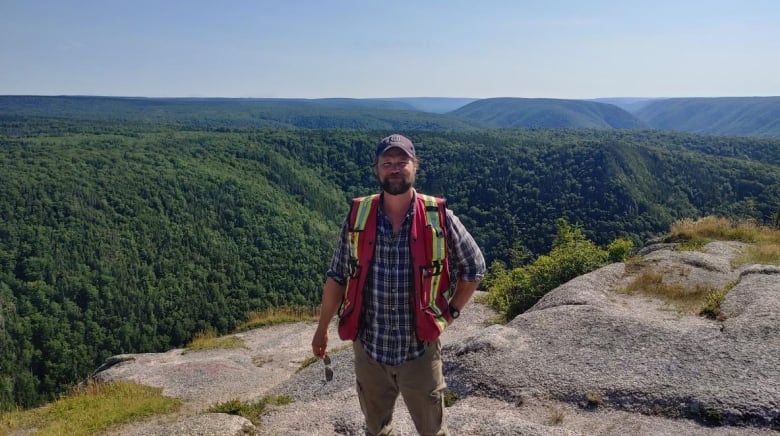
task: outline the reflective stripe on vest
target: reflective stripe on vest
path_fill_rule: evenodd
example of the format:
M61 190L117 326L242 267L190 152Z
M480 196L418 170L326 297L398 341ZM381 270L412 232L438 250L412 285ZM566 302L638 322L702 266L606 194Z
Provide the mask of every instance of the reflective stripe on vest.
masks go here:
M361 236L366 226L371 209L372 203L380 194L373 195L364 197L360 199L355 216L354 222L349 222L348 234L350 250L349 275L348 280L355 278L357 271L360 266L359 261L359 245ZM352 304L345 293L345 297L340 308L340 312L346 311Z
M438 204L435 197L422 194L417 194L421 196L425 205L425 225L432 228L431 253L430 261L433 268L430 288L421 291L428 293L429 307L436 313L440 331L443 331L447 327L447 322L441 311L436 305L436 295L438 291L445 258L445 235L441 225Z
M360 236L365 228L371 208L371 204L378 195L377 193L375 195L364 197L360 200L355 217L355 222L351 224L349 231L349 239L351 251L350 256L351 263L350 268L350 276L354 276L354 272L352 262L357 263L359 259L358 251Z

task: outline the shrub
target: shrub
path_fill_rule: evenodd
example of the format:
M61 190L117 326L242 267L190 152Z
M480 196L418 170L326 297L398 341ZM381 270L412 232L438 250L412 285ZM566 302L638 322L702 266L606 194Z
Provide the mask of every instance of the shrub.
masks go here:
M482 283L483 288L489 290L485 302L502 314L507 314L515 302L528 287L526 284L528 280L525 267L515 268L511 270L507 270L501 261L494 261L491 265Z
M506 314L506 318L510 319L531 307L548 292L558 286L578 276L596 269L604 264L608 257L607 252L598 248L593 242L586 239L581 228L571 225L564 219L559 219L558 230L552 249L549 254L538 257L532 264L507 271L503 264L493 263L484 283L490 294L488 301L497 310Z
M622 262L629 258L633 252L634 244L630 239L619 238L614 240L609 244L607 248L608 256L610 262Z

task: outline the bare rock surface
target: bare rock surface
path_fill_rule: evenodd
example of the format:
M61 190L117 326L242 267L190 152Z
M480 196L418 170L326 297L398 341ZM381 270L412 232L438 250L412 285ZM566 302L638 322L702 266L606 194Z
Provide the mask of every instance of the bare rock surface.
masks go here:
M702 252L677 252L668 244L645 250L638 264L613 264L566 283L544 297L533 308L505 325L492 324L495 312L472 300L462 315L443 335L446 382L459 399L447 411L447 421L452 434L483 435L767 435L780 431L780 267L770 266L731 267L731 261L745 244L718 242L707 245ZM354 386L354 369L350 344L339 341L334 329L330 332L334 379L326 383L322 362L300 368L310 355L310 340L316 326L312 322L265 327L240 334L247 348L191 352L172 350L166 353L113 356L96 377L105 380L130 380L162 388L164 393L181 399L186 403L179 413L136 422L108 433L128 435L233 435L237 434L304 435L363 435L363 422ZM722 320L714 320L676 310L658 299L624 292L631 280L649 269L667 282L715 289L734 285L721 306ZM269 407L258 427L243 418L206 412L210 405L231 399L253 401L268 395L287 395L295 401L290 405ZM398 435L416 434L403 402L399 399L393 421Z
M741 248L741 244L714 243L705 247L704 253L682 252L664 249L651 252L643 259L669 282L674 283L682 279L711 288L737 282L722 304L725 321L718 321L674 311L661 303L645 297L620 293L627 281L625 264L614 264L578 278L552 291L531 309L504 326L490 326L479 336L449 348L453 356L447 369L455 387L466 396L488 397L509 402L521 397L526 390L542 392L544 397L589 408L620 410L673 419L686 419L712 426L735 426L728 430L736 433L739 426L746 431L780 430L780 277L777 268L755 266L733 271L729 262ZM683 268L691 268L683 276L678 273Z

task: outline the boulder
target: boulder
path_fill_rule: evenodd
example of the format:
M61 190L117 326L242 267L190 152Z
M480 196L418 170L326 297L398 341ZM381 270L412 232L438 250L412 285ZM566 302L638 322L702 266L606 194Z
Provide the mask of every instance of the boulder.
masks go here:
M712 320L693 314L673 312L661 302L646 297L621 293L620 286L626 284L624 264L611 265L572 280L549 293L531 309L503 326L492 326L479 335L452 347L447 371L461 395L493 398L508 402L515 401L530 389L553 399L587 408L608 408L676 419L687 418L709 426L750 426L780 430L780 275L777 267L753 266L737 271L732 270L729 262L738 250L724 249L722 242L706 246L703 253L679 252L666 248L649 252L642 261L661 266L666 278L682 268L691 268L685 279L715 287L738 279L722 304L722 320Z

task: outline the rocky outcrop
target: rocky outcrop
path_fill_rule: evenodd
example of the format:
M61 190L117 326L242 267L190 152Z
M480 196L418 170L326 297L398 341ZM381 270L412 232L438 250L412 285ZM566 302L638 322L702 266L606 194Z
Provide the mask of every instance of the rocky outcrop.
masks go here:
M490 324L493 311L473 301L443 336L446 377L450 389L459 398L447 411L449 427L454 434L587 435L664 434L709 435L768 435L780 430L780 267L756 265L733 269L730 261L744 248L743 244L715 242L700 252L678 252L666 245L646 250L637 262L610 265L570 281L549 293L532 308L505 325ZM154 355L123 356L96 376L105 380L127 379L164 388L164 393L187 400L182 415L137 423L121 429L123 434L236 434L249 431L273 435L362 434L362 420L355 392L352 354L348 344L332 354L334 379L326 383L321 362L297 371L310 353L309 344L315 325L303 323L242 332L247 348L182 354L181 349ZM660 299L626 292L627 284L649 270L671 284L716 289L733 286L721 306L721 316L716 320L678 310ZM222 433L198 432L200 424L223 417L201 414L210 404L230 398L253 400L269 394L290 396L293 404L268 408L258 429L245 422ZM414 428L400 399L393 419L398 434L414 434Z
M627 279L625 264L614 264L576 279L554 290L531 309L506 325L487 328L481 335L451 348L452 359L448 371L455 387L465 396L489 397L509 402L516 401L529 391L582 407L609 408L672 418L688 418L707 425L753 426L780 430L780 268L757 266L732 271L729 260L739 248L736 244L713 243L707 246L704 253L678 252L668 249L656 250L645 256L669 282L680 279L679 268L688 268L683 280L719 287L737 280L722 305L723 322L675 311L654 300L640 296L619 294Z

